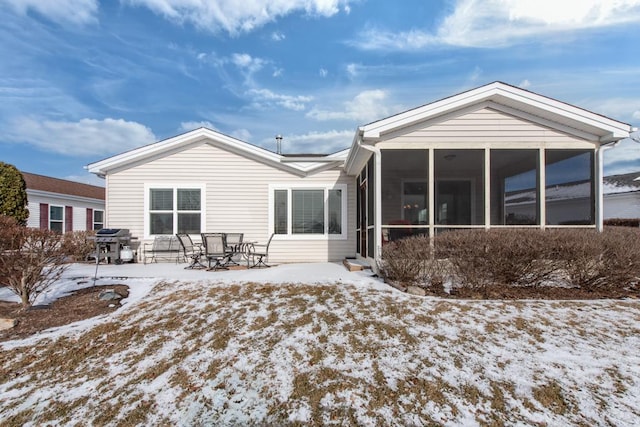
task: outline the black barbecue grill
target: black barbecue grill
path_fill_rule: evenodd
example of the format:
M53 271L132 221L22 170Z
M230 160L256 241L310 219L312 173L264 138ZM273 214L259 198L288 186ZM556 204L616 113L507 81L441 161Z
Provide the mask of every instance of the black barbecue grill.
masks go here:
M130 246L131 235L128 229L101 229L96 232L95 240L96 250L96 254L99 254L99 259L106 259L107 262L114 262L119 265L122 261L121 256L121 250L126 246Z

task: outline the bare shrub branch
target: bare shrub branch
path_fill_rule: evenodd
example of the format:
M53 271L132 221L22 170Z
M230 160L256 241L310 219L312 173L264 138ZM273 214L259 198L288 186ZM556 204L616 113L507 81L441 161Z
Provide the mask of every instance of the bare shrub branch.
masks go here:
M50 231L30 228L5 222L8 227L3 226L0 235L0 278L10 290L20 297L23 307L28 308L41 293L47 290L54 282L58 280L66 268L64 261L64 254L60 240L60 235Z

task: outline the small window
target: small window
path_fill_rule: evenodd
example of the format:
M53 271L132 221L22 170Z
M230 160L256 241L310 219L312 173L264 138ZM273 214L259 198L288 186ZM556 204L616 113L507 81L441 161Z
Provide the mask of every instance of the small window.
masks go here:
M49 229L56 232L63 233L64 215L64 207L60 206L50 206L49 219Z
M288 198L287 190L275 190L274 195L274 232L277 234L287 234L288 225L287 221L288 203L287 197Z
M100 210L94 210L93 213L93 230L99 230L103 228L104 226L104 211Z

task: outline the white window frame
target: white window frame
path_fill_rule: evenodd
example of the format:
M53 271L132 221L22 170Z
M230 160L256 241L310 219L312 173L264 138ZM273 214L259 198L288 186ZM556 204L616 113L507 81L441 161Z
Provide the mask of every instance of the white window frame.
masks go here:
M49 230L53 231L51 227L52 222L52 208L56 207L57 208L61 208L62 212L62 217L61 221L59 220L55 220L55 224L56 223L60 222L62 226L61 231L61 233L65 233L65 216L66 214L65 209L66 211L65 206L59 205L50 204L49 207L48 228Z
M96 230L96 224L101 224L102 227L100 228L104 228L105 211L101 209L93 209L92 216L92 230ZM97 222L95 216L97 211L102 213L102 222Z
M150 235L150 191L153 189L173 189L173 222L172 226L174 233L164 236L175 235L178 226L177 190L182 189L199 189L201 193L201 209L198 211L180 211L180 213L201 213L201 218L200 229L203 233L206 229L206 185L201 183L181 183L179 184L158 182L160 183L146 183L144 187L144 234L146 239L150 239L156 236L163 236L158 234L154 235Z
M275 190L287 190L287 234L277 234L273 237L279 240L347 240L349 223L348 225L347 205L348 201L347 190L348 186L345 184L288 184L269 184L268 213L269 235L274 234L275 208ZM324 190L324 234L292 234L292 190ZM341 190L341 234L328 234L329 221L328 220L328 200L329 190Z

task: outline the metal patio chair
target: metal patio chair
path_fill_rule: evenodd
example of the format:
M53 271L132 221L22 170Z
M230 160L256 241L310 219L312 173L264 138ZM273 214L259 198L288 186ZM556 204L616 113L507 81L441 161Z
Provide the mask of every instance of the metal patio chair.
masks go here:
M200 262L204 254L203 253L202 244L194 244L191 238L188 234L175 234L182 248L184 259L191 259L190 264L184 269L202 269L207 267Z
M229 265L239 265L237 260L242 251L243 237L245 233L225 233L225 242L227 249L231 254L227 263Z
M269 268L270 266L265 261L265 259L268 260L268 253L270 244L275 234L274 232L270 237L266 244L255 244L249 245L248 257L250 257L252 261L250 268L263 268L261 267Z
M227 247L225 233L203 233L202 236L205 250L205 254L204 254L208 261L208 271L222 269L228 269L227 264L230 258L233 254L233 252L229 251Z

